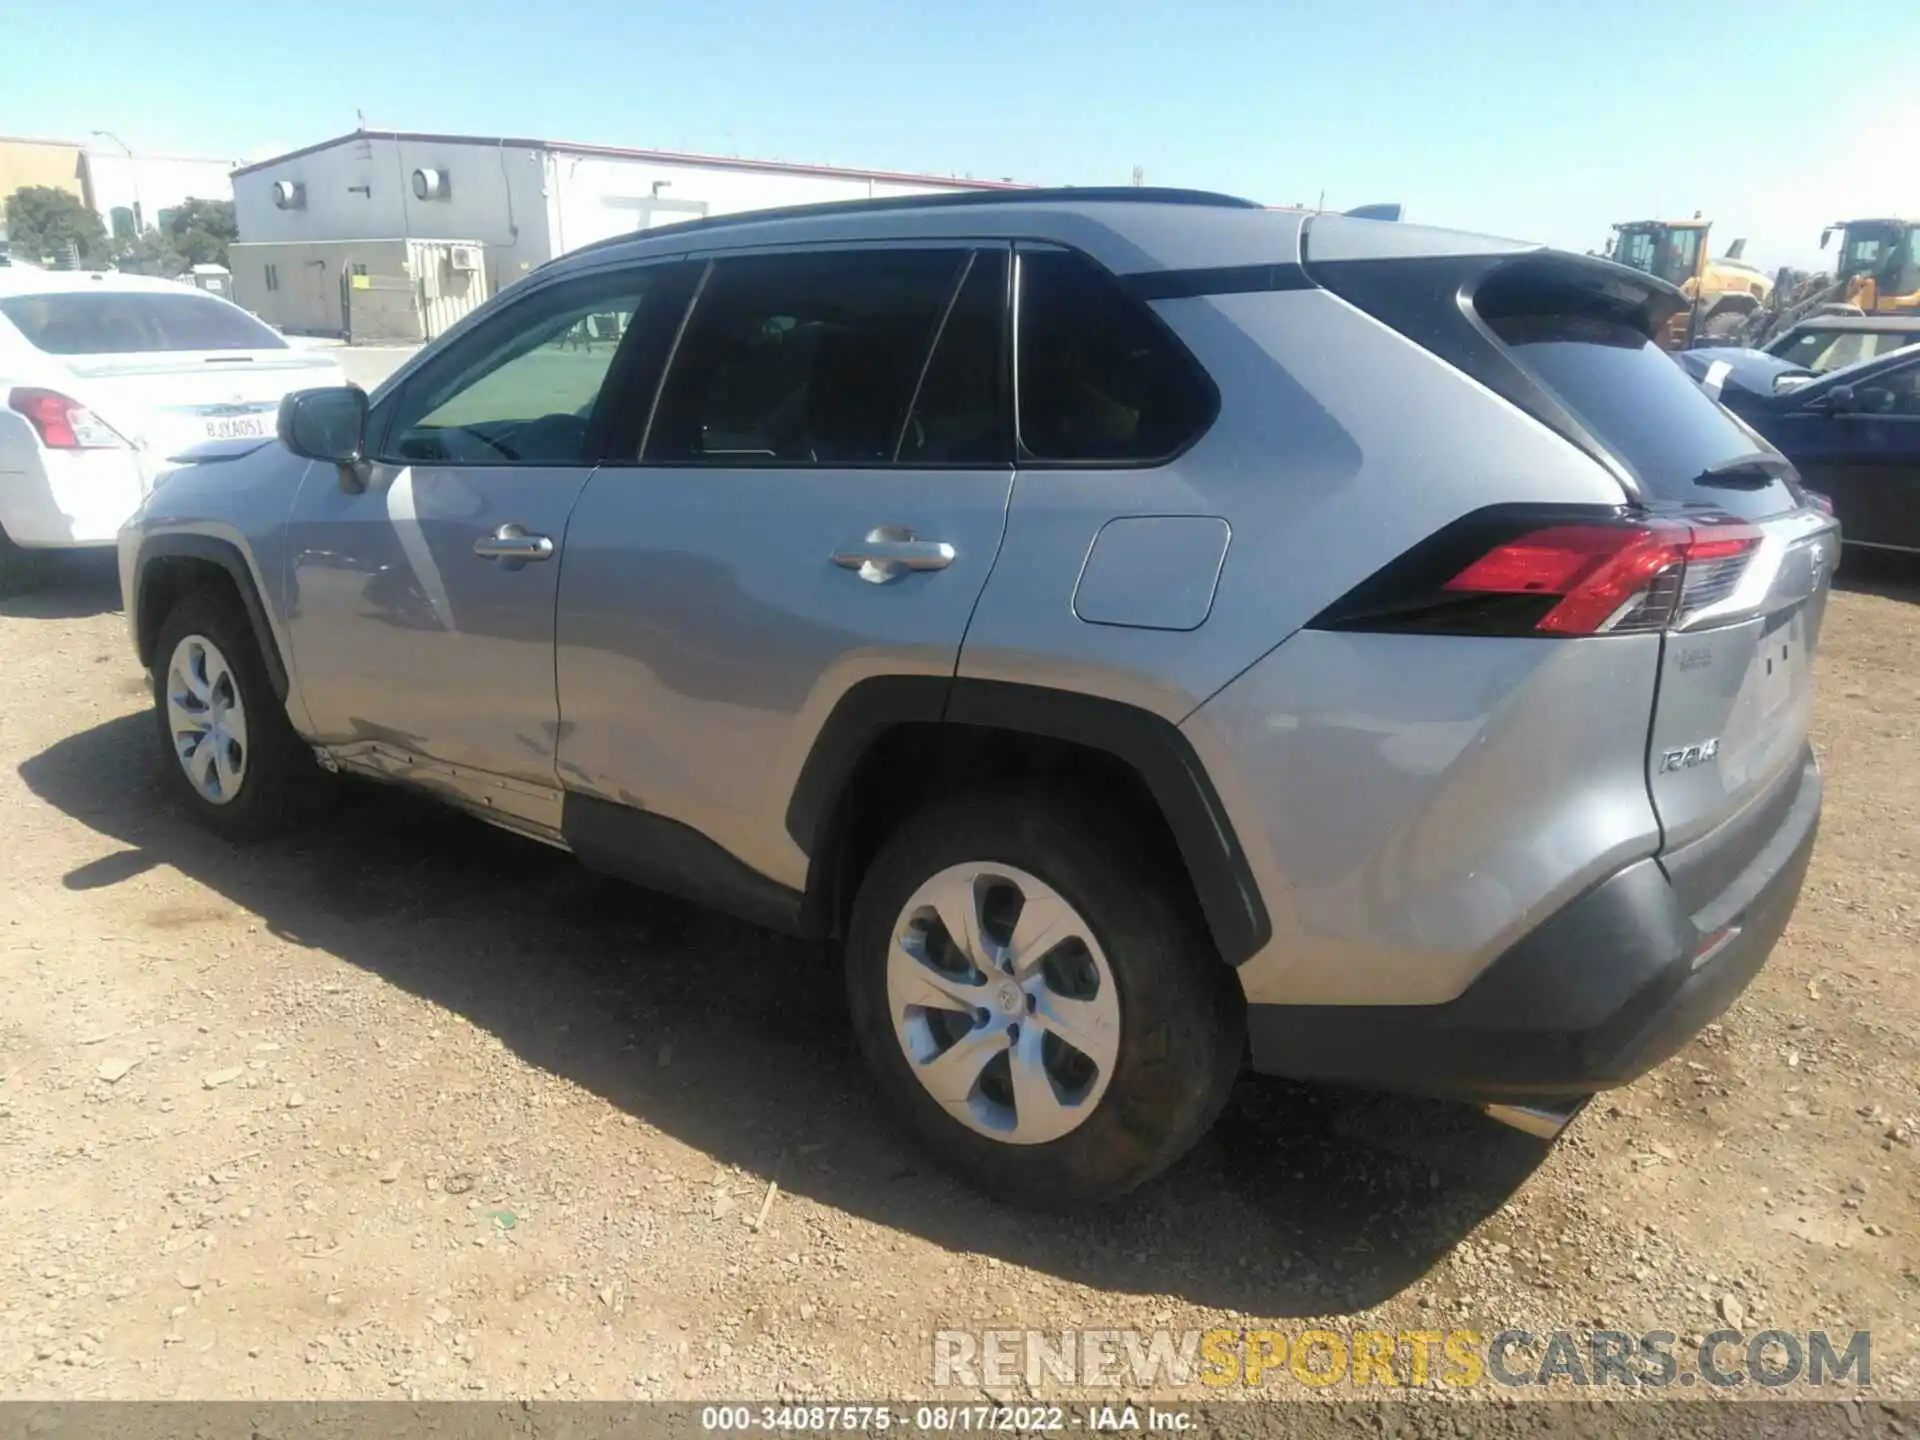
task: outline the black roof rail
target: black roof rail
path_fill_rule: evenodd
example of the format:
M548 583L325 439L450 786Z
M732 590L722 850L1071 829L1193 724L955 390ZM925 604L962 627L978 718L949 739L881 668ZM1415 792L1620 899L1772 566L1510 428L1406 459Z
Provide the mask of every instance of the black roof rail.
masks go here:
M739 212L659 226L660 231L679 235L771 221L933 209L1046 204L1122 203L1264 209L1258 202L1219 193L1188 189L1135 186L1066 187L950 191L889 198L823 202ZM567 252L568 256L593 252L651 237L655 231L641 230L608 237Z

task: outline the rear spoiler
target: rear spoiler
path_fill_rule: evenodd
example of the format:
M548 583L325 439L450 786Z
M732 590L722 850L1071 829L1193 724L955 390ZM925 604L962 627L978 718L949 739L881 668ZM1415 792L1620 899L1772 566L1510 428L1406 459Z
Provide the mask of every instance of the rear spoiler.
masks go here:
M1403 207L1399 202L1363 205L1343 212L1344 217L1396 222L1402 219Z

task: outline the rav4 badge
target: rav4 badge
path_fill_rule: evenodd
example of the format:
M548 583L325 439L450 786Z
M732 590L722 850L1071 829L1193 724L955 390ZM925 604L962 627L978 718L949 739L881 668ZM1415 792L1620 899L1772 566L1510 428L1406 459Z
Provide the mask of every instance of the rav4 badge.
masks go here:
M1714 760L1717 756L1720 746L1719 736L1695 744L1665 751L1661 754L1657 773L1689 769Z

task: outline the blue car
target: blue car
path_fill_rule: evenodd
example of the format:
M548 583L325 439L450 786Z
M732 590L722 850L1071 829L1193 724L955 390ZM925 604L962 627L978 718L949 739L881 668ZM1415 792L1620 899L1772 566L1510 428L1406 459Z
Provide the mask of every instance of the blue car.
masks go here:
M1807 488L1829 497L1847 545L1920 553L1920 344L1821 375L1781 357L1752 350L1707 349L1684 352L1678 359L1691 376L1793 462Z

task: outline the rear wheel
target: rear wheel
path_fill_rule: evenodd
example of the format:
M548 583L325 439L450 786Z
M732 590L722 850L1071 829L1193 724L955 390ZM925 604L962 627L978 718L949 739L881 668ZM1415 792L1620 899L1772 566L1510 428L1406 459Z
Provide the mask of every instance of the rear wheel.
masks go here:
M889 1103L947 1168L995 1195L1037 1204L1066 1205L1121 1195L1173 1163L1212 1125L1230 1090L1242 1056L1244 1021L1237 987L1178 893L1119 838L1123 832L1057 800L1015 792L967 797L934 805L906 823L874 859L855 903L847 954L850 1005L859 1041Z
M154 653L153 687L156 718L170 788L207 826L236 839L262 838L289 829L323 809L333 795L333 778L320 768L312 751L296 734L272 685L246 615L234 598L205 589L189 592L176 603L160 626Z

